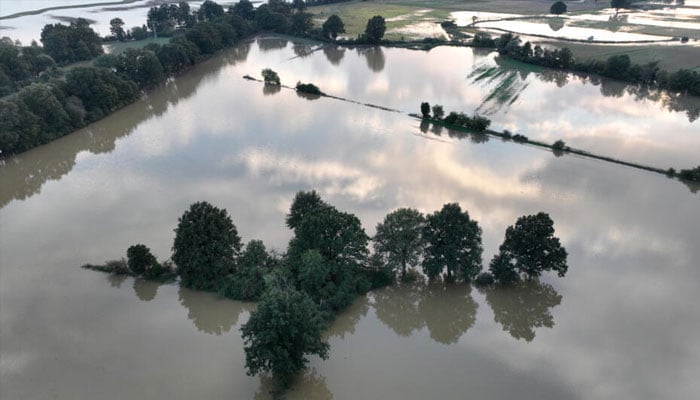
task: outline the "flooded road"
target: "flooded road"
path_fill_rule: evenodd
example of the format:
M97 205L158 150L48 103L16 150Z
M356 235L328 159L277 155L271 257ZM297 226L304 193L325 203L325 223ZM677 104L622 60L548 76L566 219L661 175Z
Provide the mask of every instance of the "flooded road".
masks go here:
M246 376L239 328L255 305L224 300L213 295L80 269L79 265L123 257L129 244L146 243L160 259L168 258L178 216L192 203L203 199L228 210L244 241L261 238L269 248L284 251L291 235L283 220L295 191L315 189L330 203L359 217L369 235L388 212L402 206L432 213L447 202L459 202L483 228L485 265L496 251L506 228L522 215L545 211L551 215L558 235L569 252L569 272L564 279L552 275L509 289L478 289L467 286L407 285L387 288L358 299L328 330L331 354L327 361L312 359L310 370L295 383L287 398L322 399L520 398L527 399L688 399L700 392L700 323L699 189L658 175L482 137L456 138L402 114L326 98L310 101L287 89L272 92L241 77L271 67L286 85L310 81L329 94L415 113L423 100L469 114L479 109L493 120L493 126L545 140L563 139L570 145L649 164L687 168L697 166L698 130L696 99L638 94L622 86L515 64L465 48L437 48L429 52L373 48L350 49L328 48L273 37L255 39L204 63L124 109L72 135L5 161L0 175L0 398L171 398L267 398L270 379Z

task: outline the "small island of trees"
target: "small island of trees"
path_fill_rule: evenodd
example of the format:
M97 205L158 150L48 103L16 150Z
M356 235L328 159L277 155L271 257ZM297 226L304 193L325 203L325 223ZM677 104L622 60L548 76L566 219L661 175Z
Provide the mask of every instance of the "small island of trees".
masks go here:
M338 313L351 305L358 295L392 284L395 280L410 281L422 272L430 281L475 283L483 286L510 285L522 280L533 280L545 271L556 271L560 277L565 275L567 253L555 236L552 219L545 212L522 217L506 230L505 239L487 272L482 272L482 229L458 203L447 203L439 211L426 215L414 209L402 208L392 211L377 225L375 237L369 238L356 215L341 211L324 201L316 191L297 193L286 216L286 225L294 232L285 254L270 254L260 240L251 240L244 247L237 229L227 211L206 202L195 202L179 219L172 248L174 265L169 262L159 263L146 245L140 244L129 247L126 260L111 261L101 265L86 264L83 268L162 281L176 279L184 287L215 292L226 298L258 302L257 308L242 327L248 373L271 372L281 390L289 386L293 378L306 367L310 354L326 359L329 354L329 345L323 338L323 333Z

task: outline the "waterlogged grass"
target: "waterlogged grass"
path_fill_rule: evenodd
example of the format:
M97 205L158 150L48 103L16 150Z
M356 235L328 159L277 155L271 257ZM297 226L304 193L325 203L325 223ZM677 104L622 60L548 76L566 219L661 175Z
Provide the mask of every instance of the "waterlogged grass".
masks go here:
M579 61L590 60L595 60L606 61L610 56L619 55L627 55L630 57L632 64L646 64L650 62L658 62L659 67L670 72L678 70L683 68L695 70L700 72L700 49L697 47L683 44L647 46L641 45L601 45L569 42L561 44L561 47L567 47L573 52L575 59Z
M318 27L332 14L336 14L343 20L346 32L343 36L354 38L364 32L368 20L377 14L385 18L387 30L383 38L387 40L399 40L403 38L422 38L427 36L419 30L412 34L405 31L411 26L426 22L433 23L449 19L449 11L433 9L429 10L411 5L403 5L392 2L374 2L352 1L354 2L338 3L321 6L310 7L309 11L314 14L315 22ZM393 32L396 30L403 30L403 32Z

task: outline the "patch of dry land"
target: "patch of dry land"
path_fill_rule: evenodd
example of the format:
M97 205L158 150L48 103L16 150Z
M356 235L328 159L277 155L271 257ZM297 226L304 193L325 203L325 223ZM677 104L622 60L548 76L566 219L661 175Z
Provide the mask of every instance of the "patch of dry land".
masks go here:
M568 10L566 14L559 16L549 15L549 9L554 0L439 0L435 1L417 0L360 0L309 8L314 13L316 24L320 26L329 15L336 14L345 22L346 32L345 37L354 38L364 31L368 19L375 15L382 15L387 21L386 40L419 40L425 38L448 38L447 34L440 25L441 21L454 20L464 34L472 35L479 30L489 32L495 36L507 31L511 31L532 42L555 47L569 47L578 60L605 59L612 55L628 54L634 63L658 62L661 67L670 71L682 68L700 70L700 0L686 0L684 4L667 4L635 2L636 8L632 10L612 10L608 1L585 0L566 2Z

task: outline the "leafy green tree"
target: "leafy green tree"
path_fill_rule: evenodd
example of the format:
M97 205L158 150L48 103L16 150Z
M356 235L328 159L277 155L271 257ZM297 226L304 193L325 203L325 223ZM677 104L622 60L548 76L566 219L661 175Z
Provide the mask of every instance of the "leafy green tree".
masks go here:
M234 273L228 275L219 290L219 294L225 297L240 300L257 300L263 293L265 289L265 273L270 269L273 262L262 241L258 240L251 240L248 244L238 260L236 269Z
M566 4L561 1L556 1L558 2L553 3L551 7L550 8L550 13L552 14L559 15L563 14L567 12L567 8Z
M441 210L428 216L426 225L423 230L423 236L426 243L426 249L423 262L423 270L430 279L434 278L446 271L448 281L457 278L467 281L473 280L482 268L482 254L481 229L476 221L471 220L467 211L462 212L458 203L450 203L444 205Z
M431 112L430 104L427 102L422 102L421 105L421 111L423 118L429 118L430 116L430 110Z
M71 128L70 118L63 107L63 101L64 93L47 84L37 83L22 88L17 95L19 100L23 102L27 107L29 111L39 117L40 137L41 143L46 143L55 138L61 135Z
M78 18L68 26L60 24L48 24L43 27L41 34L41 40L45 52L49 55L58 63L68 63L90 59L103 53L102 40L98 34L89 26L89 22L82 18Z
M492 262L492 272L498 282L505 278L505 283L512 282L513 273L525 276L530 279L540 276L543 271L556 271L560 277L565 275L567 271L567 251L562 247L558 238L554 236L553 222L548 214L541 212L535 215L529 215L518 218L515 225L507 228L504 242L499 248L499 253Z
M210 0L206 0L202 4L197 12L197 16L200 21L212 21L215 19L224 15L224 10L222 6L215 2Z
M370 43L376 43L380 42L383 37L386 30L386 26L385 19L381 16L377 15L368 20L367 25L365 31L365 36L366 40Z
M375 249L383 258L388 266L394 269L400 269L402 276L405 276L406 272L407 266L412 266L417 264L424 248L422 232L426 222L424 215L415 209L405 208L400 208L390 213L384 218L383 222L379 223L376 228L376 233L373 239L375 245Z
M234 262L241 249L241 241L236 228L225 209L220 209L207 202L198 202L193 204L179 219L173 246L173 253L172 260L176 263L183 285L195 289L214 290L226 276L233 271Z
M329 205L323 201L318 193L314 190L307 192L301 191L297 192L290 208L290 212L286 215L285 220L287 226L291 229L296 229L304 218L309 215L315 213L324 208L329 207Z
M509 258L500 252L494 256L489 265L489 270L493 277L494 281L507 285L512 284L520 280L520 276L511 263Z
M212 54L222 48L222 40L221 35L215 24L208 22L199 22L191 29L187 30L185 35L187 39L195 44L199 49L202 54Z
M267 85L271 85L280 86L281 82L279 76L276 72L271 69L267 68L268 69L263 69L261 73L263 77L264 83Z
M317 355L323 359L328 358L329 346L322 338L322 332L325 327L324 318L310 297L306 293L286 289L272 288L263 297L259 303L256 311L251 314L248 322L241 327L242 334L245 344L247 374L252 375L262 372L271 372L282 389L288 387L293 377L303 370L308 362L308 355Z
M150 268L158 264L156 259L148 247L142 244L131 245L127 250L127 264L130 270L136 275L142 275Z
M145 25L141 26L142 27L136 26L131 28L130 32L133 39L139 41L139 40L143 40L149 37L148 30L148 29Z
M340 17L335 14L330 15L322 26L322 32L325 37L329 37L335 40L340 33L346 33L344 23Z
M73 95L82 100L86 113L86 120L93 121L100 118L118 108L130 103L136 98L138 91L136 84L105 68L83 67L77 67L72 69L67 73L65 86L66 94Z
M299 11L292 14L290 22L292 32L299 34L305 34L309 32L313 27L313 19L312 21L313 14L306 12Z
M124 41L126 38L126 33L123 28L125 22L120 18L114 18L110 20L110 31L115 38L120 41Z
M136 83L139 87L144 88L155 86L159 84L165 80L165 76L162 65L154 52L146 49L140 49L130 48L119 54L119 62L117 66L117 71L123 74Z

